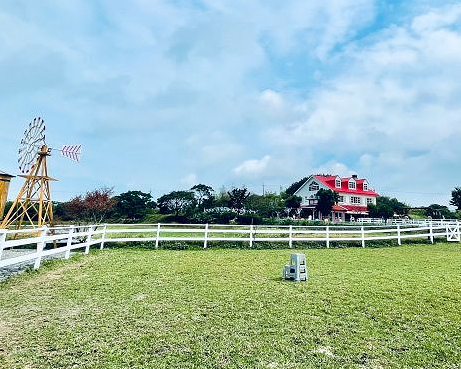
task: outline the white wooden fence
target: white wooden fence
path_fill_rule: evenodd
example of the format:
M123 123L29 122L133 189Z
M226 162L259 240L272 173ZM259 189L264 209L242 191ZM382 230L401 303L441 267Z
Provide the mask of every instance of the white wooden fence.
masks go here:
M332 243L351 242L365 248L367 242L383 240L395 240L400 245L404 239L426 239L433 243L436 238L442 238L447 241L460 242L460 225L458 221L442 223L431 223L415 226L411 225L339 226L335 225L315 226L238 226L207 224L203 225L159 224L146 224L128 225L124 224L72 226L49 228L43 228L32 230L8 230L0 229L0 268L5 268L12 265L25 262L34 262L34 268L38 268L41 264L43 258L59 254L68 259L72 250L82 250L84 254L88 254L91 246L97 245L100 249L104 248L105 243L140 242L146 243L151 242L155 248L159 247L161 242L192 242L200 244L203 248L207 248L211 243L219 241L247 243L250 248L259 242L272 242L285 243L291 248L302 242L323 242L328 249ZM17 256L3 257L4 250L8 250L17 248L28 251Z

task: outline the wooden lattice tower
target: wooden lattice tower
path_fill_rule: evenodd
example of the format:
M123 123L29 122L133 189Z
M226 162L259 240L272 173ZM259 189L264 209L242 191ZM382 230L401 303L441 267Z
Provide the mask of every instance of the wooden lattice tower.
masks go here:
M8 212L0 225L0 228L14 227L18 229L26 225L34 227L40 227L53 224L53 210L50 187L50 182L56 180L48 176L47 157L51 155L51 151L55 150L48 147L45 142L45 125L43 119L39 117L33 120L24 134L19 151L19 167L23 174L19 176L26 180ZM62 155L73 160L78 161L81 153L81 145L66 145L59 149Z
M26 179L22 187L2 223L0 228L6 228L12 225L19 229L25 225L37 226L50 225L53 223L53 215L52 202L50 188L50 181L56 180L48 176L48 171L46 159L50 152L46 145L43 145L37 155L36 161L29 174L19 176Z

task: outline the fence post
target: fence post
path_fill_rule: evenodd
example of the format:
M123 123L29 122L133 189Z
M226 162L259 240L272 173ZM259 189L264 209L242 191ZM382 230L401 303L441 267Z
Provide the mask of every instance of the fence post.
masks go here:
M460 220L456 219L456 228L458 231L458 240L461 240L461 230L459 228L459 221ZM1 259L1 254L0 257Z
M208 234L208 226L209 228L208 222L205 226L204 242L204 246L202 247L207 248Z
M5 246L6 240L6 234L7 236L6 230L0 230L0 259L1 261L3 251Z
M90 245L92 240L93 226L90 226L88 230L88 235L87 237L85 250L84 254L88 254L90 249Z
M70 255L71 245L72 245L73 235L75 227L73 226L71 226L69 232L66 246L65 259L69 259Z
M326 247L329 248L330 246L330 241L329 226L327 226L326 229Z
M401 245L401 236L400 225L397 225L397 233L398 241L398 245Z
M365 248L365 235L364 228L362 225L361 230L361 239L362 247Z
M34 269L38 269L40 266L43 252L46 242L47 228L48 227L44 226L41 232L40 239L37 243L37 257L34 264Z
M105 224L103 228L103 233L101 238L101 242L100 249L101 251L104 247L106 238L107 224Z
M250 234L249 247L252 248L253 244L253 237L254 227L252 224L250 227Z
M161 225L159 222L157 225L156 240L155 245L155 249L158 249L159 243L160 229Z
M430 234L430 240L433 245L434 242L433 227L432 220L429 222Z
M293 244L292 229L292 225L290 225L289 228L289 248L292 248Z

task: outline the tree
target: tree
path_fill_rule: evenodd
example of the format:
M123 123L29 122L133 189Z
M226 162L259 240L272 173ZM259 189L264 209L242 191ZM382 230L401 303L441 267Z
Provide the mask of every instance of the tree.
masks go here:
M316 206L316 210L318 211L325 217L330 215L332 211L333 207L339 200L339 194L329 189L324 189L322 188L317 191L316 195L318 202Z
M241 187L243 188L234 188L230 191L228 193L229 198L228 202L228 206L231 208L236 210L238 214L240 214L244 208L246 199L248 198L250 194L246 187Z
M157 201L157 205L159 208L161 213L165 214L169 213L174 212L177 217L180 212L183 214L195 206L196 202L195 197L193 192L189 191L173 191L160 197Z
M86 218L94 223L98 223L102 222L108 213L113 207L115 203L115 201L111 196L113 192L112 188L103 187L102 188L87 192L83 200L84 204L84 213L86 214Z
M152 200L152 196L150 193L146 193L139 191L129 191L119 195L115 198L116 200L116 209L118 216L129 219L134 220L141 220L147 213L151 209L155 209L156 203Z
M247 208L254 211L263 217L272 217L276 216L283 211L285 207L284 202L281 197L275 194L271 193L267 193L263 196L255 194L252 194L246 199L245 206Z
M388 219L396 215L403 216L407 215L409 210L409 206L399 201L395 198L391 198L384 196L379 196L376 200L376 205L370 204L368 205L368 209L370 217L375 218L381 218Z
M394 214L394 212L392 208L389 203L381 202L377 202L377 204L369 204L368 207L369 216L372 218L380 218L387 219L391 218Z
M286 216L290 216L293 210L297 211L298 216L300 212L301 201L302 203L302 198L299 196L293 195L291 195L284 199L285 208Z
M309 177L303 177L303 178L295 182L288 187L284 192L286 193L287 197L294 195L295 192L306 182Z
M425 214L427 217L431 217L433 219L447 219L454 218L454 214L449 210L447 206L445 206L437 204L432 204L427 207Z
M214 191L212 187L202 184L197 184L191 188L196 200L197 206L200 210L203 210L211 206L213 201L213 193Z
M459 187L455 187L455 188L452 192L452 198L449 203L451 205L456 206L457 210L461 210L461 188Z

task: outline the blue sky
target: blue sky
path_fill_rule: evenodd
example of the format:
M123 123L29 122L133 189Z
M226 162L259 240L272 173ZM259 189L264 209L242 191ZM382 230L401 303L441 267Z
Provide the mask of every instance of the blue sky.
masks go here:
M43 116L47 125L47 142L51 147L81 142L84 153L81 162L77 164L55 155L49 159L50 173L60 180L53 185L54 199L64 200L101 186L114 187L115 194L130 190L151 191L155 198L172 190L189 188L196 183L209 184L216 188L246 185L250 190L261 193L263 185L274 191L312 173L357 174L368 179L379 193L396 197L413 205L448 204L452 188L461 185L460 159L461 155L461 3L450 1L394 1L350 0L312 1L136 0L130 1L39 1L3 0L0 4L0 137L2 144L0 169L17 175L16 154L22 133L33 116ZM22 183L14 178L10 193L12 198Z

